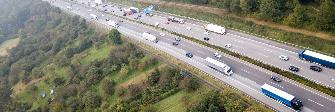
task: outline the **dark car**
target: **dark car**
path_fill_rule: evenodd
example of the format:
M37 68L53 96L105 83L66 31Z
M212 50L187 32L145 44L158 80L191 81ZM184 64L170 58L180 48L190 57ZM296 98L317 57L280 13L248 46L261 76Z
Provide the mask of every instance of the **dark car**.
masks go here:
M104 8L104 12L107 12L109 10L105 9Z
M322 68L317 66L310 66L310 69L314 71L321 72L322 70Z
M179 44L180 43L176 42L171 43L176 46L179 45Z
M209 41L209 38L208 37L204 37L205 42L206 41Z
M187 55L186 56L190 58L194 57L193 56L193 54L189 52L185 54Z
M296 72L300 71L298 70L300 69L294 66L290 66L289 69L290 70Z
M277 76L271 76L271 79L274 81L279 82L283 81Z

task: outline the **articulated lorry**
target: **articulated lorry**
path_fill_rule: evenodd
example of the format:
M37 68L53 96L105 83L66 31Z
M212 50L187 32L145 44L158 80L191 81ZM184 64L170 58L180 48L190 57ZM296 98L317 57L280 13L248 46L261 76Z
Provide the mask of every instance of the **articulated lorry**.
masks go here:
M333 57L332 57L318 53L308 50L304 50L302 51L298 54L300 59L305 59L305 60L317 63L327 67L335 69L335 58Z
M177 18L170 16L166 19L169 21L178 23L183 24L185 23L185 20L183 19Z
M205 25L205 30L210 31L224 35L222 34L226 34L226 30L225 27L220 26L212 24L209 24Z
M120 25L116 22L111 20L108 20L107 23L108 25L114 27L114 28L118 28L119 26Z
M216 60L209 57L205 58L205 60L209 63L208 66L209 67L217 71L225 74L229 76L233 74L233 73L230 67L227 65L221 62Z
M265 84L261 86L261 90L265 95L278 101L296 110L300 110L303 106L302 101L299 100L299 99L292 95L287 93L272 86L265 83Z
M142 35L142 37L146 40L156 43L158 42L158 41L157 37L147 32L144 32Z

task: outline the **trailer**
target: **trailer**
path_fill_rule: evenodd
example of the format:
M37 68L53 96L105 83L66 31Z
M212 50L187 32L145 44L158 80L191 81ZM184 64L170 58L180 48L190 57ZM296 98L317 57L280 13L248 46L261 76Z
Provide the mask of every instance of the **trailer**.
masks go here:
M185 23L185 20L183 19L177 18L170 16L166 19L169 21L178 23L183 24Z
M114 28L118 28L119 26L120 25L116 22L111 20L108 20L107 23L108 25L114 27Z
M91 18L91 19L95 19L98 20L98 16L94 14L90 14Z
M335 69L335 58L333 57L332 57L318 53L308 50L304 50L302 51L298 54L300 59L302 59L313 62L320 64L327 67Z
M278 101L296 110L300 110L303 106L302 101L299 100L299 99L292 95L287 93L272 86L265 83L265 84L261 86L261 90L265 95Z
M142 37L146 40L156 43L158 42L158 41L157 37L147 32L144 32L142 35Z
M226 30L225 27L220 26L212 24L209 24L205 25L205 30L210 31L224 35L222 34L226 34Z
M215 70L225 74L229 76L230 76L234 73L233 72L229 66L221 62L216 60L209 57L205 58L205 60L209 63L208 66L209 67Z

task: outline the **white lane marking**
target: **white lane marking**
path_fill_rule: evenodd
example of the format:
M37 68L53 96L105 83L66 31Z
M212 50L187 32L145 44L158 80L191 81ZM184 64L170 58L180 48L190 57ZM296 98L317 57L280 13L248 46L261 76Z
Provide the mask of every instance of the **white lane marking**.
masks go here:
M241 70L247 73L250 74L250 72L244 69Z
M283 89L285 87L283 87L278 84L271 82L270 83L279 87Z
M308 100L321 106L323 107L325 106L317 102L310 99L308 99Z
M264 50L270 52L274 52L268 49L264 49Z

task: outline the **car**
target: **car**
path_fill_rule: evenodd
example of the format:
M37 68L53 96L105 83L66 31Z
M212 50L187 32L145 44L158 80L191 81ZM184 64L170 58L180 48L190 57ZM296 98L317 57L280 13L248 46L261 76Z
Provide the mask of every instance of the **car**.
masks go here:
M93 9L89 9L88 12L91 12L92 10Z
M103 16L104 16L104 14L100 15Z
M203 33L206 35L209 35L209 32L207 31Z
M154 26L156 26L156 28L159 24L159 22L156 22Z
M160 36L165 36L165 34L164 33L160 33Z
M299 68L291 65L289 68L289 70L296 72L300 71L299 70Z
M230 44L225 44L224 47L227 48L231 48L232 45Z
M165 24L169 24L169 22L165 22Z
M310 66L310 69L314 71L321 72L322 70L322 68L317 66Z
M215 54L214 52L214 57L219 58L221 58L223 56L221 55L220 54L216 52Z
M124 13L123 16L126 16L128 14Z
M109 19L104 19L107 21L109 21Z
M191 30L191 27L186 27L187 30Z
M277 76L272 75L270 79L271 79L276 82L282 82L282 80Z
M186 55L187 57L192 58L193 56L193 54L189 52L187 52Z
M106 9L104 9L104 12L108 12L108 10Z
M180 40L181 42L181 38L177 37L174 39L179 42Z
M175 46L179 45L179 42L174 42L171 44Z
M136 20L140 18L136 16L136 17L133 18L136 19Z
M287 61L289 60L288 56L282 55L281 55L278 57L282 60Z
M209 38L208 37L204 37L205 42L206 41L209 41Z
M136 17L141 17L141 14L140 14Z

